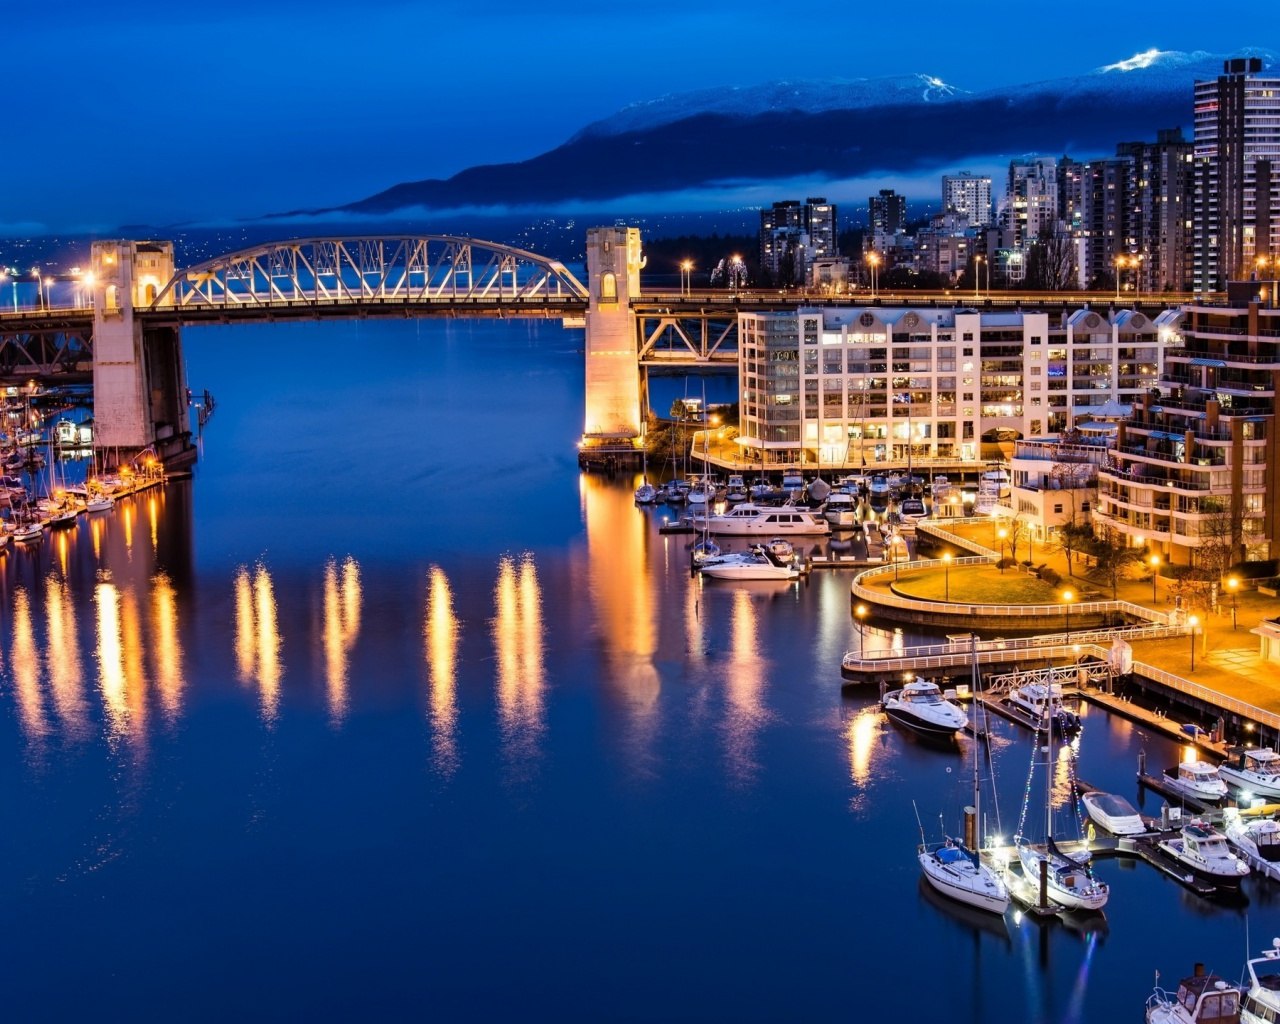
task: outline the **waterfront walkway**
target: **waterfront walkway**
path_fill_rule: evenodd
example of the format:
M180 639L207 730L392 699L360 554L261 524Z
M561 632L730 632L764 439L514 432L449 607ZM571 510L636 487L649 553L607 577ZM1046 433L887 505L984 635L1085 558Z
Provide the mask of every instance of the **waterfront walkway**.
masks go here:
M1261 638L1250 631L1264 619L1280 619L1280 600L1243 587L1235 597L1235 629L1231 594L1221 597L1217 611L1197 611L1201 630L1194 638L1186 633L1173 637L1132 640L1133 660L1185 681L1202 686L1227 699L1280 715L1280 666L1261 659ZM1062 577L1056 588L1059 593L1068 588L1090 600L1112 600L1111 584L1087 573L1082 560L1069 573L1065 553L1036 545L1028 555L1023 544L1018 556L1052 568ZM1114 599L1147 609L1152 618L1167 619L1175 607L1171 591L1173 581L1162 577L1155 581L1155 598L1149 569L1144 575L1120 581ZM970 520L946 525L947 531L987 550L999 520ZM956 567L951 569L952 599L963 592L963 578ZM982 625L971 619L966 623L957 622L957 630ZM911 571L904 562L900 572L904 577ZM1011 567L1007 573L1025 572Z

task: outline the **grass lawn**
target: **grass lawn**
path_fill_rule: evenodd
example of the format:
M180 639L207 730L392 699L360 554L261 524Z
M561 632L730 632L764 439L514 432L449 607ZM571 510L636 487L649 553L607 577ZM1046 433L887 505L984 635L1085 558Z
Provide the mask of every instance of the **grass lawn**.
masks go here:
M966 567L950 569L949 592L952 603L993 604L1061 604L1063 590L1069 587L1078 594L1079 584L1065 582L1056 587L1024 573L1009 568L1002 574L998 568L987 566ZM946 571L941 568L901 573L895 587L896 591L904 596L924 600L943 601L947 592Z

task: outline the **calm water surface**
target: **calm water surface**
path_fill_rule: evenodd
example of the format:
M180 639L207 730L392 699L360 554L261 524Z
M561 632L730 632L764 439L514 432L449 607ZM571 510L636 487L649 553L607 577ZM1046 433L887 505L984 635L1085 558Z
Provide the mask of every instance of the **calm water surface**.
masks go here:
M856 640L845 575L816 575L807 585L702 585L687 574L686 537L658 535L655 515L633 507L630 481L580 477L572 451L581 423L581 336L548 323L338 324L189 330L190 383L218 397L196 478L134 499L31 550L0 555L0 971L6 1020L278 1019L791 1020L1136 1021L1157 968L1170 981L1198 959L1235 978L1246 953L1246 918L1256 941L1278 927L1274 898L1250 883L1247 909L1206 905L1144 865L1106 860L1099 871L1114 889L1104 920L1047 924L969 916L919 886L914 801L932 834L968 800L967 741L951 751L922 746L888 725L867 696L841 697L838 659ZM1137 750L1146 747L1154 767L1177 759L1173 745L1090 710L1079 748L1081 776L1133 798ZM1001 724L994 742L1001 826L1011 833L1022 803L1030 752L1028 736Z

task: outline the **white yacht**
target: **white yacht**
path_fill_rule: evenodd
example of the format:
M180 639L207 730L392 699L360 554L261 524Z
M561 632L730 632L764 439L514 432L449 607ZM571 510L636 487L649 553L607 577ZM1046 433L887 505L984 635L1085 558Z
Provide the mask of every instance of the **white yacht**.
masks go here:
M698 571L704 576L716 579L737 580L794 580L801 576L803 570L793 556L789 559L777 554L768 545L754 545L750 551L741 553L729 553L707 558L696 564Z
M1242 1024L1273 1024L1280 1019L1280 939L1273 939L1271 948L1265 950L1259 958L1248 960L1247 966L1250 982L1249 987L1243 998L1240 1019Z
M705 526L708 532L725 535L829 535L831 527L825 518L813 511L793 506L762 506L751 503L741 503L723 514L707 516Z
M1217 802L1226 796L1228 792L1227 786L1220 776L1217 768L1207 762L1197 760L1180 763L1176 768L1165 769L1164 774L1168 785L1176 791L1204 802Z
M1025 712L1042 730L1047 717L1056 732L1061 735L1077 731L1080 726L1079 717L1064 706L1061 684L1032 682L1015 688L1010 693L1006 701Z
M1136 808L1121 796L1097 791L1092 791L1082 795L1080 799L1089 818L1112 835L1127 836L1146 834L1150 830Z
M1157 986L1147 1001L1145 1015L1146 1024L1239 1024L1242 992L1237 986L1230 984L1214 973L1206 973L1202 964L1196 964L1193 975L1181 979L1175 996Z
M1232 853L1224 836L1207 823L1199 820L1193 820L1184 824L1177 837L1158 841L1157 847L1191 870L1196 876L1218 886L1229 887L1238 887L1242 879L1249 874L1249 866Z
M890 718L918 733L935 737L952 737L965 723L965 715L962 709L944 698L938 685L918 677L900 689L886 692L882 702L883 709Z
M1269 797L1280 797L1280 755L1270 747L1241 751L1217 768L1221 777L1232 784L1255 795Z
M1242 813L1237 808L1227 808L1224 812L1223 830L1228 840L1253 870L1274 880L1280 881L1280 823L1271 817L1250 816Z
M844 528L850 528L856 525L858 521L857 512L857 499L850 493L839 491L835 491L828 496L822 514L833 527Z
M924 877L930 885L945 895L971 906L1001 914L1008 908L1010 896L1003 879L982 862L979 853L949 839L943 844L921 845L918 857Z

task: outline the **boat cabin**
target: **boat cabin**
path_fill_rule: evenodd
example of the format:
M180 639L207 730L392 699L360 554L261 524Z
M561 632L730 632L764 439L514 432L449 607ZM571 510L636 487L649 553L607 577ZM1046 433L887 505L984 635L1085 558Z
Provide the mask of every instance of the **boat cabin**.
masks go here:
M1203 965L1196 964L1195 974L1180 981L1176 999L1178 1004L1185 1010L1189 1018L1197 1024L1237 1024L1240 1020L1240 991L1217 975L1204 973Z
M1261 748L1254 750L1246 750L1244 754L1243 770L1255 773L1262 776L1280 780L1280 754L1269 748Z

